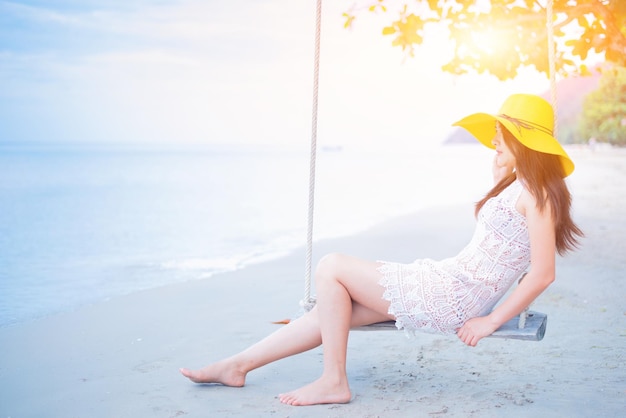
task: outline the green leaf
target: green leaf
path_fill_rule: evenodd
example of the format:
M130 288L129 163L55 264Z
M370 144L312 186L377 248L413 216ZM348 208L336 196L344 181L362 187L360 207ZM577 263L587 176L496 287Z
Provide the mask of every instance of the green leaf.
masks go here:
M396 31L395 27L391 26L389 26L383 28L382 33L384 35L390 35L396 33Z
M345 13L343 15L346 19L343 26L345 27L343 28L350 28L355 18L355 16L347 15L349 14Z

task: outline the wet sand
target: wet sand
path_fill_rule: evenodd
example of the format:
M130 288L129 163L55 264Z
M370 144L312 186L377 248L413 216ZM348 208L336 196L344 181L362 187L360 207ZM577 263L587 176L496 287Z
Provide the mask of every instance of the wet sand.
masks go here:
M626 150L597 150L575 149L570 152L578 167L569 180L574 199L574 217L587 235L580 250L557 261L557 280L535 303L532 309L548 313L548 330L542 342L485 339L475 348L466 347L457 338L424 334L410 340L401 331L352 332L347 367L354 399L348 404L293 407L280 404L275 395L301 386L319 377L323 357L319 348L249 373L245 388L193 384L179 375L178 367L200 367L246 347L280 326L270 322L296 316L303 293L304 250L299 250L288 256L206 279L163 287L122 297L67 313L0 329L0 417L343 417L393 417L418 416L475 417L619 417L626 411L626 292L624 282L626 275ZM329 252L342 252L367 258L409 261L419 257L439 258L454 255L470 238L474 223L471 204L426 210L388 222L354 236L315 243L314 260Z

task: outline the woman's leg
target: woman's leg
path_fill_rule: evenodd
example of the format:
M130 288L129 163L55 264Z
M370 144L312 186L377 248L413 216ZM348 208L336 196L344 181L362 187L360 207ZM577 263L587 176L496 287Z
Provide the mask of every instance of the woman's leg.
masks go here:
M325 403L345 403L350 401L351 396L346 373L347 344L350 327L355 326L354 309L355 304L369 313L365 324L392 319L387 313L390 302L382 299L383 287L378 284L381 275L377 270L379 264L343 255L334 254L324 258L318 267L316 275L317 304L321 339L323 344L324 366L322 376L316 381L293 392L279 395L281 402L293 405L307 405Z
M247 349L233 356L195 371L181 368L181 374L198 383L219 383L230 386L243 386L248 372L271 362L315 348L322 343L319 308L317 305L312 311L286 325ZM383 288L378 283L381 274L376 270L380 264L340 255L327 256L320 262L316 274L316 287L318 291L318 306L328 292L325 288L329 286L332 294L335 279L329 279L339 276L344 277L355 296L348 306L344 304L335 308L328 304L322 303L336 310L337 316L344 318L348 315L350 327L360 326L392 319L387 313L389 302L382 299ZM291 402L289 397L283 401L287 403L299 404L298 400ZM343 352L344 376L345 374L345 346ZM335 361L334 351L331 351L331 362ZM331 322L336 318L332 313ZM347 330L345 340L347 345Z
M317 310L315 307L312 311L282 327L263 339L235 355L197 370L181 369L182 374L197 383L219 383L229 386L243 386L248 372L274 361L309 350L320 345L321 341L317 316Z

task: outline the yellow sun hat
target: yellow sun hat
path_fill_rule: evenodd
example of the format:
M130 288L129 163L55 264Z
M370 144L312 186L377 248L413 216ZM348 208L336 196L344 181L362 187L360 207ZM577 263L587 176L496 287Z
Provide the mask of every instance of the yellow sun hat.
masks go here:
M544 99L536 95L524 94L513 94L506 99L497 115L482 113L472 114L454 123L453 126L459 126L464 128L483 144L492 149L496 147L491 143L496 134L496 121L500 122L515 138L525 146L533 150L559 156L565 172L566 177L574 171L574 164L553 134L554 124L554 113L551 105Z

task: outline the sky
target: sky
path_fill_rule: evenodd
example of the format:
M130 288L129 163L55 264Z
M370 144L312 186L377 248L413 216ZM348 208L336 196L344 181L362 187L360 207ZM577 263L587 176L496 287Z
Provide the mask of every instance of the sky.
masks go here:
M0 142L211 143L308 144L311 138L316 0L266 0L46 0L0 1ZM440 70L451 50L444 36L435 27L412 59L391 44L391 37L382 35L382 30L395 15L359 12L352 28L344 30L342 13L360 5L353 0L334 0L323 3L317 138L321 145L376 148L420 146L440 142L450 133L451 123L475 111L496 111L508 94L522 92L542 94L550 86L547 77L528 70L514 80L503 83L488 75L451 76Z

